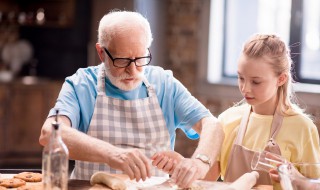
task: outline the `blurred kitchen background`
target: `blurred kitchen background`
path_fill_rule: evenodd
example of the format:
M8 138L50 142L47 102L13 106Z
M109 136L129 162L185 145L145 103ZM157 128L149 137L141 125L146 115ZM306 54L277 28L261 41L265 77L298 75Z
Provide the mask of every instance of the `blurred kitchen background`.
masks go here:
M100 63L95 51L98 22L103 15L112 9L131 10L138 11L147 17L151 24L154 40L151 49L153 57L152 63L173 71L175 77L179 79L189 90L196 97L216 116L241 99L236 80L236 62L243 42L252 34L256 32L275 32L285 39L290 46L294 63L294 68L298 100L308 113L314 116L314 122L320 127L320 7L320 1L314 0L163 0L0 0L0 168L41 168L41 156L42 148L38 142L40 130L49 110L54 104L65 77L74 73L78 68L92 65L96 65ZM198 142L188 139L178 130L175 150L186 156L190 156Z

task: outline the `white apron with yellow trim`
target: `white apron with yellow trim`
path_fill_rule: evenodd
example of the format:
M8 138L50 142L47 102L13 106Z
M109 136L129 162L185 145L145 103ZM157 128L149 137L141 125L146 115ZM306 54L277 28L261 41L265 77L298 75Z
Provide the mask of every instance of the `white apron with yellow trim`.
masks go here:
M98 93L95 106L94 111L88 132L86 133L89 135L105 141L115 146L123 148L136 148L138 149L149 158L156 152L166 150L170 150L170 137L156 94L155 90L144 77L143 82L147 88L148 97L142 99L132 100L122 100L106 96L105 83L105 69L103 65L100 70L99 68L97 86ZM71 179L89 180L92 174L98 171L103 171L111 173L123 173L122 171L113 169L103 163L97 163L82 161L75 161L75 167L71 175ZM152 166L151 169L151 176L166 176L166 174Z
M225 182L232 182L239 178L242 175L247 172L252 172L251 165L251 161L253 157L254 151L242 146L243 138L244 138L247 127L248 120L251 112L251 106L249 106L242 118L237 136L234 142L228 161L228 163L224 179ZM281 155L280 147L278 145L274 140L280 129L282 124L283 118L276 110L272 122L270 137L264 150L280 155ZM259 178L256 184L259 185L271 185L271 182L269 174L267 172L259 171Z

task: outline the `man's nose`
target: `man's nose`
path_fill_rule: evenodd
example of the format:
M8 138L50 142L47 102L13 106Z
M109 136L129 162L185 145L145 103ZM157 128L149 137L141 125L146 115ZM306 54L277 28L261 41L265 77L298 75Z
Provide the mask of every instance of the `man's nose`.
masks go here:
M135 61L130 61L129 65L126 67L126 71L127 69L130 73L134 73L136 70L136 65Z

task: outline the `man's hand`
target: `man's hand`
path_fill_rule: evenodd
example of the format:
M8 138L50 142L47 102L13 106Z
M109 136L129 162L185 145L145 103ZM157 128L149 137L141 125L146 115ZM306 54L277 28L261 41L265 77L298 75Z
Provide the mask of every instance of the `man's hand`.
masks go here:
M203 163L201 160L193 158L185 158L177 165L171 177L172 180L181 188L187 188L191 186L192 182L193 182L198 179L203 179L206 175L210 168L211 167L207 164Z
M172 174L174 170L177 165L184 157L178 153L174 151L168 150L170 151L162 151L155 154L150 158L154 161L152 161L152 165L165 172L169 174Z
M151 177L151 173L150 171L151 165L148 158L142 153L137 149L125 149L117 148L116 150L112 152L109 156L109 160L106 162L110 165L109 166L115 169L121 170L126 174L128 175L131 180L135 178L137 182L141 179L144 181L147 177Z

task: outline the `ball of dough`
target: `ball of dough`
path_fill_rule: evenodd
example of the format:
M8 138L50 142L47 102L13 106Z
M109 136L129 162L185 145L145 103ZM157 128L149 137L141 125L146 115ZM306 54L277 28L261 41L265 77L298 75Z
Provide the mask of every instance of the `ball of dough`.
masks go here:
M90 183L91 185L98 184L103 184L114 190L126 190L126 185L124 182L124 181L117 177L105 172L96 172L91 176Z

